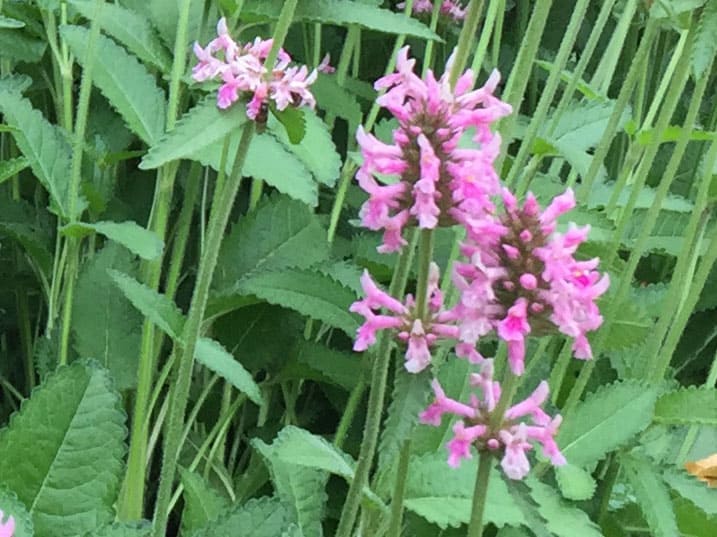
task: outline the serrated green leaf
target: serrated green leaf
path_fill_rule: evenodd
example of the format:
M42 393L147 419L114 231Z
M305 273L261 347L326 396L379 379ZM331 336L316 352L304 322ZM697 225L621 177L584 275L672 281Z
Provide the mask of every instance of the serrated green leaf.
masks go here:
M221 513L229 508L230 502L220 494L196 473L181 468L181 481L184 488L183 496L184 500L184 509L182 515L182 530L184 535L190 535L218 519Z
M281 438L277 438L271 446L258 439L253 440L252 444L263 456L270 471L275 490L280 499L287 505L291 506L294 512L294 517L303 535L321 537L323 533L322 525L327 497L325 489L328 478L328 473L324 471L306 467L300 467L279 459L274 453L276 445L281 442Z
M425 455L411 458L406 491L405 507L409 510L444 529L448 527L458 527L470 520L474 483L477 470L477 458L463 460L460 469L453 469L447 465L447 455L436 453L430 453ZM524 524L525 520L520 510L516 506L505 483L496 470L492 468L488 488L485 513L485 520L499 527L506 525L518 526Z
M277 537L291 525L289 509L278 498L261 498L250 500L245 504L232 507L227 510L214 522L195 532L192 537Z
M557 482L562 495L565 499L580 501L588 500L593 497L597 485L591 474L587 471L572 464L566 464L554 468Z
M559 430L557 442L568 462L577 466L583 467L599 460L606 454L622 445L647 427L651 421L657 394L655 387L647 387L637 382L625 381L604 386L591 394L566 417Z
M18 157L18 158L2 161L0 163L0 184L16 175L29 166L29 161L24 157Z
M703 76L708 66L717 53L717 0L707 0L701 14L693 47L691 60L693 73L697 79Z
M357 297L352 291L326 275L308 270L288 269L279 272L269 272L255 275L242 281L239 286L239 293L254 295L270 303L294 310L304 315L340 329L352 337L359 324L348 308Z
M345 0L305 0L297 6L294 16L294 21L318 22L326 24L345 25L358 25L371 30L394 34L404 34L430 40L441 40L436 34L423 24L405 15L362 3ZM283 4L282 0L249 0L244 5L244 11L252 14L270 19L277 19L279 15Z
M109 270L109 274L114 282L135 307L145 316L174 340L180 341L184 323L184 317L178 307L166 296L155 291L126 274L115 270Z
M717 426L717 388L701 388L689 387L667 393L659 397L656 403L654 418L655 422L676 425L708 425Z
M669 486L682 497L686 499L710 516L717 516L717 489L706 487L704 483L687 474L683 469L668 469L661 476Z
M604 338L605 343L604 350L608 352L617 351L633 347L643 342L649 335L653 329L654 323L637 304L628 299L618 310L616 314L608 328L608 335ZM609 300L611 295L605 297L605 301Z
M177 25L176 22L180 16L180 4L175 0L152 0L150 3L145 0L133 0L127 3L138 13L148 16L168 46L173 47L176 40ZM190 0L190 7L186 45L190 45L195 36L199 35L200 27L202 25L204 4L203 0Z
M0 90L0 111L4 116L6 123L14 129L12 133L18 146L28 161L35 175L49 193L54 210L65 219L71 220L79 216L84 208L84 200L75 200L75 214L69 214L70 206L69 192L70 164L70 146L63 131L46 120L39 111L33 109L29 101L18 93Z
M283 428L278 434L272 450L274 457L286 463L321 470L344 477L349 480L354 478L354 463L349 456L344 453L321 437L314 435L303 429L291 425Z
M357 383L361 375L361 355L342 352L311 341L305 341L298 344L296 355L297 360L322 373L326 378L347 390L351 390Z
M15 531L11 537L34 537L34 530L31 518L24 504L18 500L17 496L12 492L0 486L0 521L0 525L9 517L13 517L15 524Z
M622 466L633 489L636 499L653 535L657 537L673 537L679 534L672 502L667 488L649 459L635 455L620 457Z
M603 537L598 525L591 521L587 514L579 509L569 505L563 501L555 490L531 477L527 479L526 483L530 489L532 497L538 505L538 512L546 522L547 529L556 537L573 537L577 535L588 537Z
M128 50L136 55L142 60L157 67L165 73L169 72L171 65L171 56L159 39L147 18L116 4L103 4L99 23L102 29L121 43L126 46ZM87 19L94 20L94 2L90 0L72 0L71 4L76 9Z
M0 28L5 29L17 29L25 27L25 23L19 20L13 19L13 18L0 15Z
M37 535L45 537L76 537L96 528L114 517L113 505L118 491L124 453L125 419L118 394L112 390L107 372L92 364L77 362L60 369L41 386L12 418L9 426L0 433L0 482L10 488L29 509Z
M122 117L130 129L149 145L156 143L164 132L166 118L166 98L163 90L158 87L153 77L134 55L128 53L111 39L100 35L93 51L93 82ZM80 64L85 65L89 30L76 26L62 26L61 34Z
M354 133L357 126L361 123L362 117L362 110L355 96L346 89L338 84L335 77L324 74L319 74L317 80L310 88L316 99L318 106L323 110L347 121L349 125L349 132Z
M85 537L149 537L151 534L151 524L146 521L141 522L127 523L117 523L105 526L96 531L86 534Z
M263 400L261 391L249 372L218 342L208 338L199 338L196 345L195 356L197 361L217 374L226 380L241 392L247 395L248 398L259 406L263 405Z
M164 243L155 233L140 226L132 221L118 222L100 221L95 223L77 222L66 225L61 229L62 233L68 236L81 237L89 235L93 232L98 233L125 247L129 250L143 259L150 260L156 259L163 253Z
M130 254L118 246L110 243L87 262L82 269L77 281L74 300L72 329L74 338L74 348L80 357L96 359L109 370L118 389L125 390L136 386L137 368L140 351L142 316L128 301L123 294L112 282L108 269L114 269L127 274L137 273L137 267Z
M27 36L26 30L14 29L0 29L0 56L18 61L18 62L35 63L39 62L42 58L47 47L47 42Z
M226 110L222 110L217 107L215 95L209 95L182 116L176 125L171 131L160 138L149 150L142 160L139 167L143 169L152 169L157 168L171 161L187 158L218 142L221 143L228 134L237 129L247 121L246 113L241 105L233 106Z
M329 248L326 239L326 232L319 220L306 205L284 196L274 196L261 203L257 209L240 219L223 242L212 285L218 294L228 295L236 292L241 281L262 273L290 268L307 268L327 259L329 255Z

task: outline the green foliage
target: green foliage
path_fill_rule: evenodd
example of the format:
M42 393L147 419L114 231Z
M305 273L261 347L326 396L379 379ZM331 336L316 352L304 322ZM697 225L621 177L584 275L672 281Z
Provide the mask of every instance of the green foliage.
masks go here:
M359 355L342 352L317 343L303 341L297 347L295 355L298 361L321 373L329 381L350 391L356 384L361 374L361 364Z
M703 76L707 67L712 59L717 53L717 0L707 0L701 14L692 54L692 69L695 77L699 78Z
M362 117L362 110L354 95L341 86L336 82L335 78L328 75L319 74L317 80L312 86L312 91L317 101L318 106L323 110L347 121L349 125L349 132L353 133L360 122Z
M531 496L538 506L537 511L545 521L547 529L556 537L573 537L577 535L588 537L600 537L602 534L598 527L583 511L564 502L553 488L530 477L526 482L531 492Z
M688 425L688 424L717 426L717 388L700 388L690 387L676 390L660 396L656 403L654 418L655 422L676 425Z
M29 163L27 159L23 157L18 157L18 158L2 161L0 163L0 184L16 175L29 166Z
M190 535L217 520L221 513L229 508L229 501L220 494L196 473L181 469L181 482L184 488L183 498L184 502L184 509L182 515L182 528L183 534Z
M136 274L137 270L136 264L125 250L113 244L108 244L85 264L79 276L75 295L72 326L75 350L80 357L96 359L109 370L118 389L122 390L135 387L140 344L142 317L113 283L108 270L113 269L126 274Z
M563 497L570 500L582 501L591 499L595 493L597 484L589 472L579 467L572 464L565 464L554 469L558 486Z
M117 523L105 526L95 531L88 533L83 537L149 537L151 534L151 525L147 522L139 522L135 523Z
M156 259L161 255L164 248L164 243L155 233L148 230L131 221L120 222L100 221L95 223L75 222L62 227L62 231L66 236L79 237L88 235L94 232L105 236L115 242L122 245L143 259L150 260Z
M579 467L583 467L599 460L606 454L624 444L648 426L652 419L657 393L655 388L645 386L637 382L625 381L603 386L590 395L567 416L561 426L557 438L557 442L568 462Z
M264 404L262 398L261 391L254 381L251 375L220 343L208 338L200 338L197 342L195 353L195 357L197 361L217 374L226 380L255 403L260 406Z
M681 469L668 469L661 476L669 486L682 497L689 501L710 516L717 516L717 490L706 487L704 483L689 475Z
M306 134L306 120L302 109L289 106L283 110L278 110L275 106L271 106L270 109L272 113L270 117L274 118L285 128L283 130L274 126L274 133L278 136L282 134L287 138L290 144L299 144L304 138Z
M33 537L34 533L34 529L30 515L23 503L19 501L16 495L7 489L0 487L0 510L2 514L0 517L0 523L7 519L7 517L12 516L15 522L15 531L12 537Z
M164 131L166 119L166 98L163 90L157 87L154 78L138 60L109 38L100 36L93 52L93 82L123 118L129 128L150 146L158 140ZM62 36L81 64L85 64L89 30L76 26L63 26L61 30Z
M276 440L272 445L272 457L287 464L320 470L341 476L349 480L353 478L354 472L354 464L350 457L322 438L303 429L290 425L283 428L279 433Z
M438 36L423 24L415 20L394 12L363 3L346 0L308 0L299 4L294 15L294 20L299 21L341 25L358 25L367 29L396 34L405 34L432 40L439 40ZM248 0L244 6L244 10L255 15L271 19L277 19L282 5L281 0Z
M50 196L52 210L62 217L69 220L75 219L84 209L84 200L75 200L75 214L70 214L69 184L70 168L70 147L64 131L48 122L39 111L35 110L27 99L14 92L0 90L0 111L4 116L4 121L13 129L12 133L18 146L30 164L32 171L48 192Z
M29 36L24 29L0 29L0 48L3 56L19 62L31 63L35 63L39 62L45 53L47 46L46 42Z
M281 536L283 530L288 530L291 524L289 508L276 498L251 499L245 504L232 507L224 511L217 520L209 524L192 534L192 537L274 537Z
M111 521L122 468L121 460L124 454L125 420L118 395L111 387L107 372L92 364L78 362L59 370L39 388L12 419L9 426L0 433L0 483L10 488L29 509L37 535L50 537L77 536L93 530L103 523Z
M633 454L621 457L622 466L633 489L636 499L653 535L657 537L671 537L679 534L672 503L667 487L661 479L654 466L647 458Z
M23 28L25 25L25 23L19 20L13 19L13 18L0 15L0 29L14 29Z

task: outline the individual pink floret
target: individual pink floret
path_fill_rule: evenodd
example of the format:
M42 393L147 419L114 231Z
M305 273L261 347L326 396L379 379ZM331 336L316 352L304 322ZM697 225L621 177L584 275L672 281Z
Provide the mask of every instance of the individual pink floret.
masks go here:
M8 516L7 520L3 521L5 516L2 510L0 510L0 537L13 537L15 530L15 521L12 516Z

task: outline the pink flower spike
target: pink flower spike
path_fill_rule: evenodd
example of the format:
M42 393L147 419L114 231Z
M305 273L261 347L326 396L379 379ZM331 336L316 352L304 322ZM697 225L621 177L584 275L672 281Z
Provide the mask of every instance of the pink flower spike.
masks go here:
M8 515L7 520L3 523L4 515L3 510L0 510L0 537L13 537L15 530L15 521L12 516Z

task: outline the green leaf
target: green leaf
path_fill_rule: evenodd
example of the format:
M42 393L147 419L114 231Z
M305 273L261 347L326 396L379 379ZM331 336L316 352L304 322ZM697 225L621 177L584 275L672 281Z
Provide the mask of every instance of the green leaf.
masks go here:
M171 68L171 56L161 42L147 18L117 4L104 3L102 9L99 23L102 29L125 46L142 60L159 68L163 72L168 73ZM94 7L95 3L90 0L71 0L72 6L78 10L82 16L90 20L94 20L95 11Z
M554 468L556 478L560 491L564 498L571 500L582 501L591 499L595 492L597 484L589 472L572 464L566 464Z
M184 488L184 509L182 515L182 535L190 535L218 519L221 513L230 507L230 502L220 494L196 473L181 468L181 481Z
M164 135L152 145L140 164L140 169L153 169L175 160L190 158L198 152L219 142L221 146L224 138L247 121L246 112L241 105L233 106L226 110L222 110L217 107L215 95L209 95L182 116L172 130Z
M291 425L283 428L278 434L277 439L272 446L272 453L277 459L286 463L321 470L344 477L349 480L353 479L354 471L354 463L350 457L322 438L303 429Z
M132 221L118 222L100 221L95 223L75 222L64 226L61 230L66 236L81 237L89 235L94 232L100 234L125 247L143 259L150 260L156 259L163 253L164 243L155 233L140 226Z
M280 537L283 531L289 529L291 522L289 509L278 498L261 498L250 500L244 504L232 507L227 510L215 521L194 533L192 537Z
M28 160L24 157L18 157L18 158L2 161L0 163L0 184L16 175L29 166Z
M627 381L603 386L594 393L589 395L566 417L559 430L557 442L568 462L577 466L583 467L599 460L606 454L622 445L647 427L651 421L657 394L656 388L645 386L637 382Z
M598 89L592 86L583 79L579 79L576 83L575 88L589 100L595 100L606 101L607 97L601 93ZM563 69L560 77L563 82L568 83L575 81L575 74L569 70ZM553 69L554 63L542 60L536 60L535 64L550 73Z
M250 400L260 406L264 403L260 389L253 379L251 374L218 342L208 338L199 338L196 345L195 356L197 361L226 380L241 392L247 395Z
M2 90L17 93L23 93L32 86L32 80L28 75L14 73L0 77L0 90Z
M712 537L717 534L717 517L710 517L703 511L690 502L685 500L677 499L674 502L674 508L681 537Z
M602 537L602 533L597 525L589 519L586 513L575 507L569 505L563 501L555 490L531 477L527 479L526 483L531 490L531 496L538 505L538 512L546 522L547 529L556 537L573 537L577 535L581 537Z
M682 497L686 499L710 516L717 516L717 491L713 488L709 488L702 482L687 474L684 470L678 469L669 469L662 473L663 478L670 487Z
M76 199L74 214L69 214L70 201L69 196L70 160L71 150L64 131L48 122L39 111L33 109L29 101L18 93L0 90L0 111L4 115L5 121L13 129L12 133L18 146L30 164L34 174L49 193L53 209L62 217L69 220L75 219L84 209L84 200Z
M0 28L7 29L14 29L23 28L25 25L25 23L19 20L14 19L6 16L0 15Z
M164 91L157 86L154 78L138 60L109 38L100 35L93 51L93 82L122 117L130 129L150 146L158 141L165 129L166 101ZM85 65L87 45L89 38L89 30L76 26L62 26L60 32L80 64Z
M328 478L328 473L324 471L292 464L278 458L274 453L276 446L283 441L280 435L271 446L258 439L252 440L252 446L256 448L263 457L270 471L275 490L280 499L294 510L294 518L298 523L303 535L321 537L323 534L322 525L327 497L325 489Z
M635 455L620 457L622 466L633 489L634 494L651 531L651 535L658 537L671 537L679 535L673 507L669 491L649 459Z
M659 397L655 406L654 420L659 423L664 423L674 425L708 425L717 426L717 388L701 388L689 387L667 393Z
M105 526L96 531L86 534L85 537L149 537L151 534L151 523L144 521L143 522L125 523L117 523Z
M474 484L477 467L477 458L464 460L458 470L448 467L445 454L430 453L425 455L411 458L406 491L405 507L409 510L444 529L448 527L458 527L469 522L470 518ZM504 481L496 470L492 468L488 488L485 512L485 521L500 527L507 525L517 526L525 523L522 513L516 506Z
M24 504L18 500L17 496L12 492L0 487L0 511L2 514L0 517L0 524L8 517L12 516L15 522L15 531L11 537L34 537L34 530L31 518Z
M604 350L607 352L617 351L630 348L643 342L650 334L653 329L654 323L638 305L632 301L628 299L618 310L608 329L608 334L605 338L605 342ZM611 295L608 295L604 300L609 300Z
M49 279L53 261L52 242L48 229L42 225L44 218L39 210L22 200L2 199L0 203L0 236L6 236L15 241L25 250L36 266L42 277Z
M303 110L296 107L288 107L283 110L278 110L275 106L271 106L272 116L284 127L283 131L275 125L271 128L277 136L283 134L287 137L290 144L299 144L303 139L306 133L306 124Z
M258 274L242 281L238 289L241 293L254 295L270 303L294 310L304 315L341 329L349 336L353 336L358 324L354 316L348 311L351 304L357 297L352 291L326 275L308 270L288 269L283 271Z
M323 345L309 341L304 341L298 344L296 355L298 361L307 365L311 368L322 373L327 379L347 390L351 390L357 383L362 373L361 368L361 354L350 354L329 348Z
M37 63L41 60L47 47L46 41L36 39L27 35L24 30L12 29L0 29L0 56L18 61L18 62Z
M110 243L87 262L83 267L77 281L73 306L72 329L74 337L74 347L80 357L96 359L109 370L118 389L125 390L136 386L137 370L140 348L142 317L139 313L112 282L108 269L113 269L129 274L137 273L137 267L130 254L116 245Z
M430 40L441 40L436 34L423 24L405 15L366 4L344 0L305 0L298 5L294 15L294 21L315 22L347 26L356 25L372 30L394 34L404 34ZM244 6L244 11L256 15L270 19L278 19L283 4L283 0L248 0Z
M696 78L701 78L705 73L708 66L717 53L717 0L707 0L701 14L693 47L691 60L693 73Z
M319 107L323 110L347 121L349 125L349 132L353 133L361 122L363 115L361 108L355 96L337 83L336 77L323 74L319 74L315 83L311 86L311 90L315 97Z
M109 270L109 274L114 282L134 306L138 310L149 320L156 325L175 341L180 341L184 323L184 316L171 299L164 295L153 290L126 274L115 270Z
M329 258L329 250L325 230L317 216L304 204L283 196L272 196L263 202L252 212L240 219L223 242L213 282L213 286L218 294L226 295L235 293L242 281L264 272L281 270L287 268L307 268Z
M60 369L43 384L11 419L9 427L0 432L0 483L8 486L29 509L37 535L45 537L74 537L93 530L114 517L113 505L118 491L124 453L125 419L118 394L112 390L107 372L89 363L77 362Z

